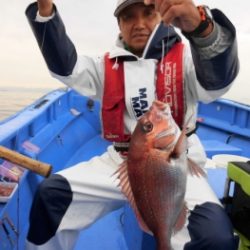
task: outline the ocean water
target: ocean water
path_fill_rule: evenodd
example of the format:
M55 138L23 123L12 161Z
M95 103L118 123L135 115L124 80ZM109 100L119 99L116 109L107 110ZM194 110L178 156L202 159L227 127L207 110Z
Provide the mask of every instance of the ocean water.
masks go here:
M59 85L57 81L53 81L48 71L27 21L24 12L31 0L13 0L11 1L3 1L0 10L0 18L5 21L0 23L0 32L1 30L0 42L0 121L15 113L31 103L51 90L46 89L48 85L57 87ZM84 1L79 0L75 0L73 6L71 1L63 0L55 0L70 37L74 43L79 54L84 54L89 56L96 55L101 55L112 47L119 31L116 20L113 16L113 11L116 4L116 0L104 1L98 1L98 8L96 8L96 2L88 0ZM236 27L240 65L240 72L233 86L230 90L224 97L243 103L250 105L250 84L248 83L250 78L250 62L249 58L250 52L250 25L246 21L249 14L250 4L250 0L242 0L239 4L235 4L235 0L204 0L206 1L197 0L196 4L206 4L213 8L221 9L229 18ZM83 10L95 10L93 11L85 11L83 16ZM36 86L36 88L29 88L29 86ZM8 18L13 15L16 18ZM102 16L102 18L96 18L96 16ZM12 86L20 86L17 88Z
M49 75L43 59L27 21L24 12L31 0L14 0L10 1L2 1L0 12L0 19L5 21L0 22L0 30L1 32L0 41L0 121L15 113L35 100L46 93L48 89L38 88L48 82L52 84L52 80ZM101 55L113 45L119 31L116 20L113 16L113 12L116 5L116 0L105 1L75 0L73 5L70 1L64 0L54 0L66 25L67 31L80 54L93 55ZM249 83L250 75L250 63L249 59L250 51L250 24L244 20L248 20L250 5L250 0L243 0L238 4L233 0L204 0L206 1L197 0L195 4L206 4L213 8L221 9L229 18L235 26L237 31L237 35L240 64L240 70L239 75L234 85L230 91L225 97L231 99L244 103L250 104L250 87ZM27 86L34 86L38 87L35 89L31 89ZM19 88L11 87L12 85L19 86ZM103 18L95 18L100 15ZM95 7L98 2L98 8ZM84 10L84 17L82 14Z
M0 87L0 122L4 120L25 108L27 106L33 103L37 100L45 95L54 89L59 88L59 86L54 86L54 88L31 88L23 87L25 88L17 87L19 88L13 87ZM249 91L243 93L246 93L244 94L234 92L236 91L232 91L228 94L224 96L223 97L223 98L227 98L235 101L249 105L250 105L250 98ZM61 87L64 85L60 86Z
M35 101L51 91L52 91L52 89L44 88L21 88L9 87L11 88L5 87L0 87L0 121L2 121L7 118L11 116L25 108L26 106L31 104Z

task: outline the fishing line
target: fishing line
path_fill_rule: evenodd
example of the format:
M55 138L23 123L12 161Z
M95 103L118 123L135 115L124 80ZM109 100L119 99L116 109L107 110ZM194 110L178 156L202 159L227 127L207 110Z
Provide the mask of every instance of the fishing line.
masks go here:
M170 37L169 39L170 33L170 29L171 25L167 25L168 29L167 40L167 45L166 43L167 47L166 55L168 53L169 49L169 43Z
M47 27L47 22L45 22L44 27L42 38L41 47L41 51L43 51L43 50L45 39Z
M169 51L169 43L170 37L169 39L170 33L170 28L171 26L169 25L163 24L167 26L167 35L166 48L166 52L165 49L165 41L163 38L162 43L162 52L160 66L161 73L162 73L163 75L165 66L164 62L165 54L166 56Z

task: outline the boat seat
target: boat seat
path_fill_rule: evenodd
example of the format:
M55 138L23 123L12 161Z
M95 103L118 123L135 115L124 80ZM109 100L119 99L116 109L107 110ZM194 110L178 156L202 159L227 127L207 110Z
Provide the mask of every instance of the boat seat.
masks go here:
M228 164L227 173L228 177L227 184L225 190L224 200L226 204L226 207L229 213L230 218L235 229L240 238L239 250L250 250L250 226L249 228L250 222L250 161L247 162L229 162ZM230 192L231 182L235 183L234 184L234 189L233 194L234 195L230 196Z
M219 199L222 199L224 194L225 184L227 177L227 170L228 162L239 161L246 161L250 160L246 157L241 156L233 154L228 154L222 153L224 154L219 154L213 155L211 159L207 158L207 163L205 166L207 174L208 181L211 187Z
M111 143L105 140L101 137L102 136L98 134L92 138L80 147L78 149L66 164L65 167L66 168L74 165L80 162L85 161L86 161L97 155L100 155L104 153L107 149L107 148Z
M222 142L215 140L202 140L202 143L204 147L208 158L212 158L213 155L222 154L243 155L242 154L242 149L239 148Z

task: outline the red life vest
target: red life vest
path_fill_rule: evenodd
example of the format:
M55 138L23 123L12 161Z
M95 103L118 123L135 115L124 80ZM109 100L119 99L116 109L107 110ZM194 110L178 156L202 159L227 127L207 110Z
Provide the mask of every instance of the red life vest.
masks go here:
M109 54L105 54L105 77L102 107L103 138L113 142L128 142L131 136L132 135L124 133L124 120L125 102L124 79L124 67L123 62L119 62L119 67L114 70L114 66L116 59L110 59ZM184 45L181 43L176 43L171 49L164 58L162 62L158 62L157 69L157 74L156 91L158 100L162 101L169 104L172 111L172 114L177 124L181 127L183 126L185 112L183 74L183 51Z

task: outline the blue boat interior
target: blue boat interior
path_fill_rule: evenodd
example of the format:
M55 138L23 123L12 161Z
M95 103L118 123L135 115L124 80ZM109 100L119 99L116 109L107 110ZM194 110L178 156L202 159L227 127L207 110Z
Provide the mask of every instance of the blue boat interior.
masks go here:
M94 156L102 154L110 144L102 139L99 112L100 107L99 103L82 96L70 89L61 89L53 91L10 118L0 123L0 144L37 160L51 164L54 172L89 159ZM198 132L209 158L217 154L232 154L241 156L250 157L250 107L225 100L219 100L209 104L199 104ZM81 249L92 250L120 250L155 249L154 241L152 237L145 234L140 230L130 207L126 205L125 207L108 215L100 220L89 228L81 232L75 250ZM28 226L28 216L33 196L37 186L43 178L29 171L25 171L19 182L19 187L7 203L0 203L0 223L6 217L10 219L13 225L9 227L8 236L4 230L0 230L0 249L23 249ZM207 169L209 182L218 197L222 199L226 174L226 168Z

